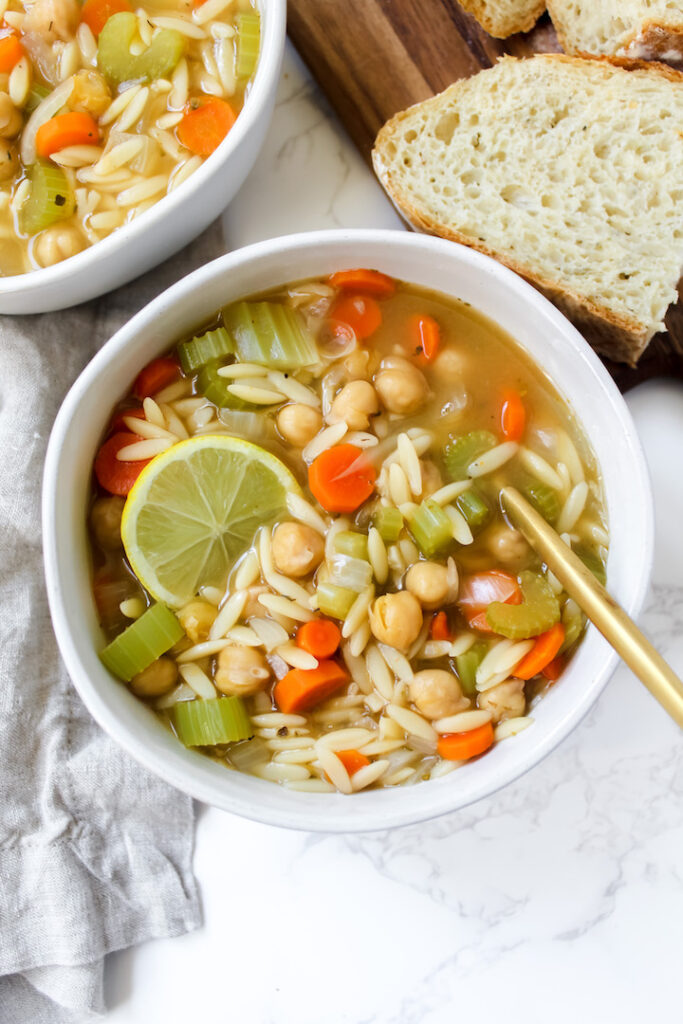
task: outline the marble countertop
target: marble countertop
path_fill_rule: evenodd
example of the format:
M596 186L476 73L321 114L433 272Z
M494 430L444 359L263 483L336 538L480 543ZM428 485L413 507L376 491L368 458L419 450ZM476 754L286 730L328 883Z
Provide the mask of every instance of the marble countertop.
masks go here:
M509 1024L637 1024L680 1019L679 951L683 943L683 748L678 730L625 667L621 668L581 726L551 756L515 784L475 806L427 824L389 832L345 837L292 833L253 823L207 807L199 807L195 865L203 899L205 927L183 938L157 942L109 957L106 974L109 1024L166 1024L190 1020L259 1024L447 1024L458 1020L505 1021ZM250 178L225 215L226 244L230 249L270 236L323 227L402 227L394 211L336 122L292 49L288 49L272 130ZM683 477L677 440L683 436L683 386L661 380L642 386L627 397L650 464L656 505L657 532L654 583L642 624L679 673L683 673Z

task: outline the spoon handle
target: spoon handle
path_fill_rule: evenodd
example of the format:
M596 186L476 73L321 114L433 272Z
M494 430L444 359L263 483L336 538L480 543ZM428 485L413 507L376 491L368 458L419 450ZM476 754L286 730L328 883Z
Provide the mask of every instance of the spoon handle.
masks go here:
M518 491L509 486L502 489L500 495L504 510L513 523L542 558L566 590L640 680L679 726L683 729L683 683L625 612L580 560Z

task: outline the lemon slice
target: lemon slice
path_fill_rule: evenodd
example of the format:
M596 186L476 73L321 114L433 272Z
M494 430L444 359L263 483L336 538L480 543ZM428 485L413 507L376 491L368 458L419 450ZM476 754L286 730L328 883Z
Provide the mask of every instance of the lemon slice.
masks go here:
M286 510L286 494L300 490L295 478L283 463L267 451L249 442L230 436L217 435L193 438L180 442L152 460L139 476L127 499L122 518L121 533L126 555L135 574L153 597L173 607L180 607L193 598L201 586L225 587L230 567L251 544L260 525L275 522Z

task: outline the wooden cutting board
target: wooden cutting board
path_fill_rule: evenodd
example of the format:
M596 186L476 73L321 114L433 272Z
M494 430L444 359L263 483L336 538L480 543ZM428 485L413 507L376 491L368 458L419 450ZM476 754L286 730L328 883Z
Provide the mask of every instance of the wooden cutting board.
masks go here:
M533 31L501 41L491 38L454 0L288 0L288 30L292 40L334 108L355 144L368 162L375 137L383 123L401 109L434 95L457 79L467 77L491 65L504 53L523 56L560 49L550 20L544 16ZM635 369L603 360L622 391L654 376L683 377L683 310L680 302L666 315L668 333L654 337Z

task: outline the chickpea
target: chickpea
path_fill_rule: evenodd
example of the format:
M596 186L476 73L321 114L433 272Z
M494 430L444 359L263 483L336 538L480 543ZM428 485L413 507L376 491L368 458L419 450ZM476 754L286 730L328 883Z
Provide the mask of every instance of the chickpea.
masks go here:
M253 647L225 646L218 654L214 680L216 686L223 694L242 696L253 694L263 689L271 676L270 670L263 654Z
M7 181L14 177L19 169L19 161L16 146L12 145L0 140L0 181Z
M369 618L371 631L378 641L405 652L418 636L423 624L422 610L418 601L414 595L406 591L384 595L377 599L370 609Z
M168 692L176 683L178 675L177 665L171 657L162 656L153 662L146 668L132 678L130 682L130 687L137 696L144 697L156 697Z
M492 711L493 722L497 723L504 719L516 717L523 715L526 707L526 700L524 690L524 681L519 679L509 679L489 689L478 694L477 704L480 709Z
M51 266L83 250L86 245L76 227L57 226L46 229L36 236L33 248L33 256L41 267Z
M425 610L434 610L445 603L449 594L449 586L448 575L446 567L438 563L429 561L420 561L411 566L406 574L405 583L406 589L415 596Z
M284 439L294 446L302 448L312 440L322 427L322 416L319 410L302 403L293 403L283 407L277 417L277 428Z
M468 367L468 359L463 351L450 346L442 349L438 354L432 365L436 380L449 385L461 383Z
M370 417L377 414L379 410L377 395L372 384L364 380L356 380L348 383L344 386L334 400L328 418L329 423L345 422L349 430L366 430L369 425Z
M415 674L409 688L410 699L415 705L422 715L429 719L434 720L455 714L469 707L469 701L462 693L459 681L453 673L442 669L426 669Z
M272 538L272 548L273 558L276 568L285 575L296 578L304 577L314 571L322 561L324 552L324 542L320 534L309 526L299 523L288 522L277 525Z
M487 536L488 546L495 559L511 566L522 566L528 557L530 552L529 546L520 532L506 525L500 525L491 530Z
M370 374L369 370L370 354L367 349L360 348L356 348L344 359L344 367L347 377L350 381L363 379L367 380Z
M117 550L122 547L121 530L121 518L126 498L119 496L97 498L93 505L90 514L90 524L96 542L105 550Z
M95 117L100 117L109 106L112 98L106 82L103 76L95 70L84 69L77 72L74 76L73 88L69 100L69 106L72 110L89 113Z
M421 371L407 360L400 357L391 357L391 360L384 360L375 379L375 386L383 404L388 411L404 415L416 412L424 403L428 396L428 386L425 378Z
M421 477L422 485L421 497L424 499L436 491L440 489L443 483L440 471L436 465L430 460L420 460Z
M8 93L4 92L0 92L0 137L7 139L12 138L19 134L23 124L23 119L21 113L14 105Z
M217 614L217 608L208 602L201 600L193 600L183 607L177 614L181 625L192 642L199 643L208 639L209 632Z

